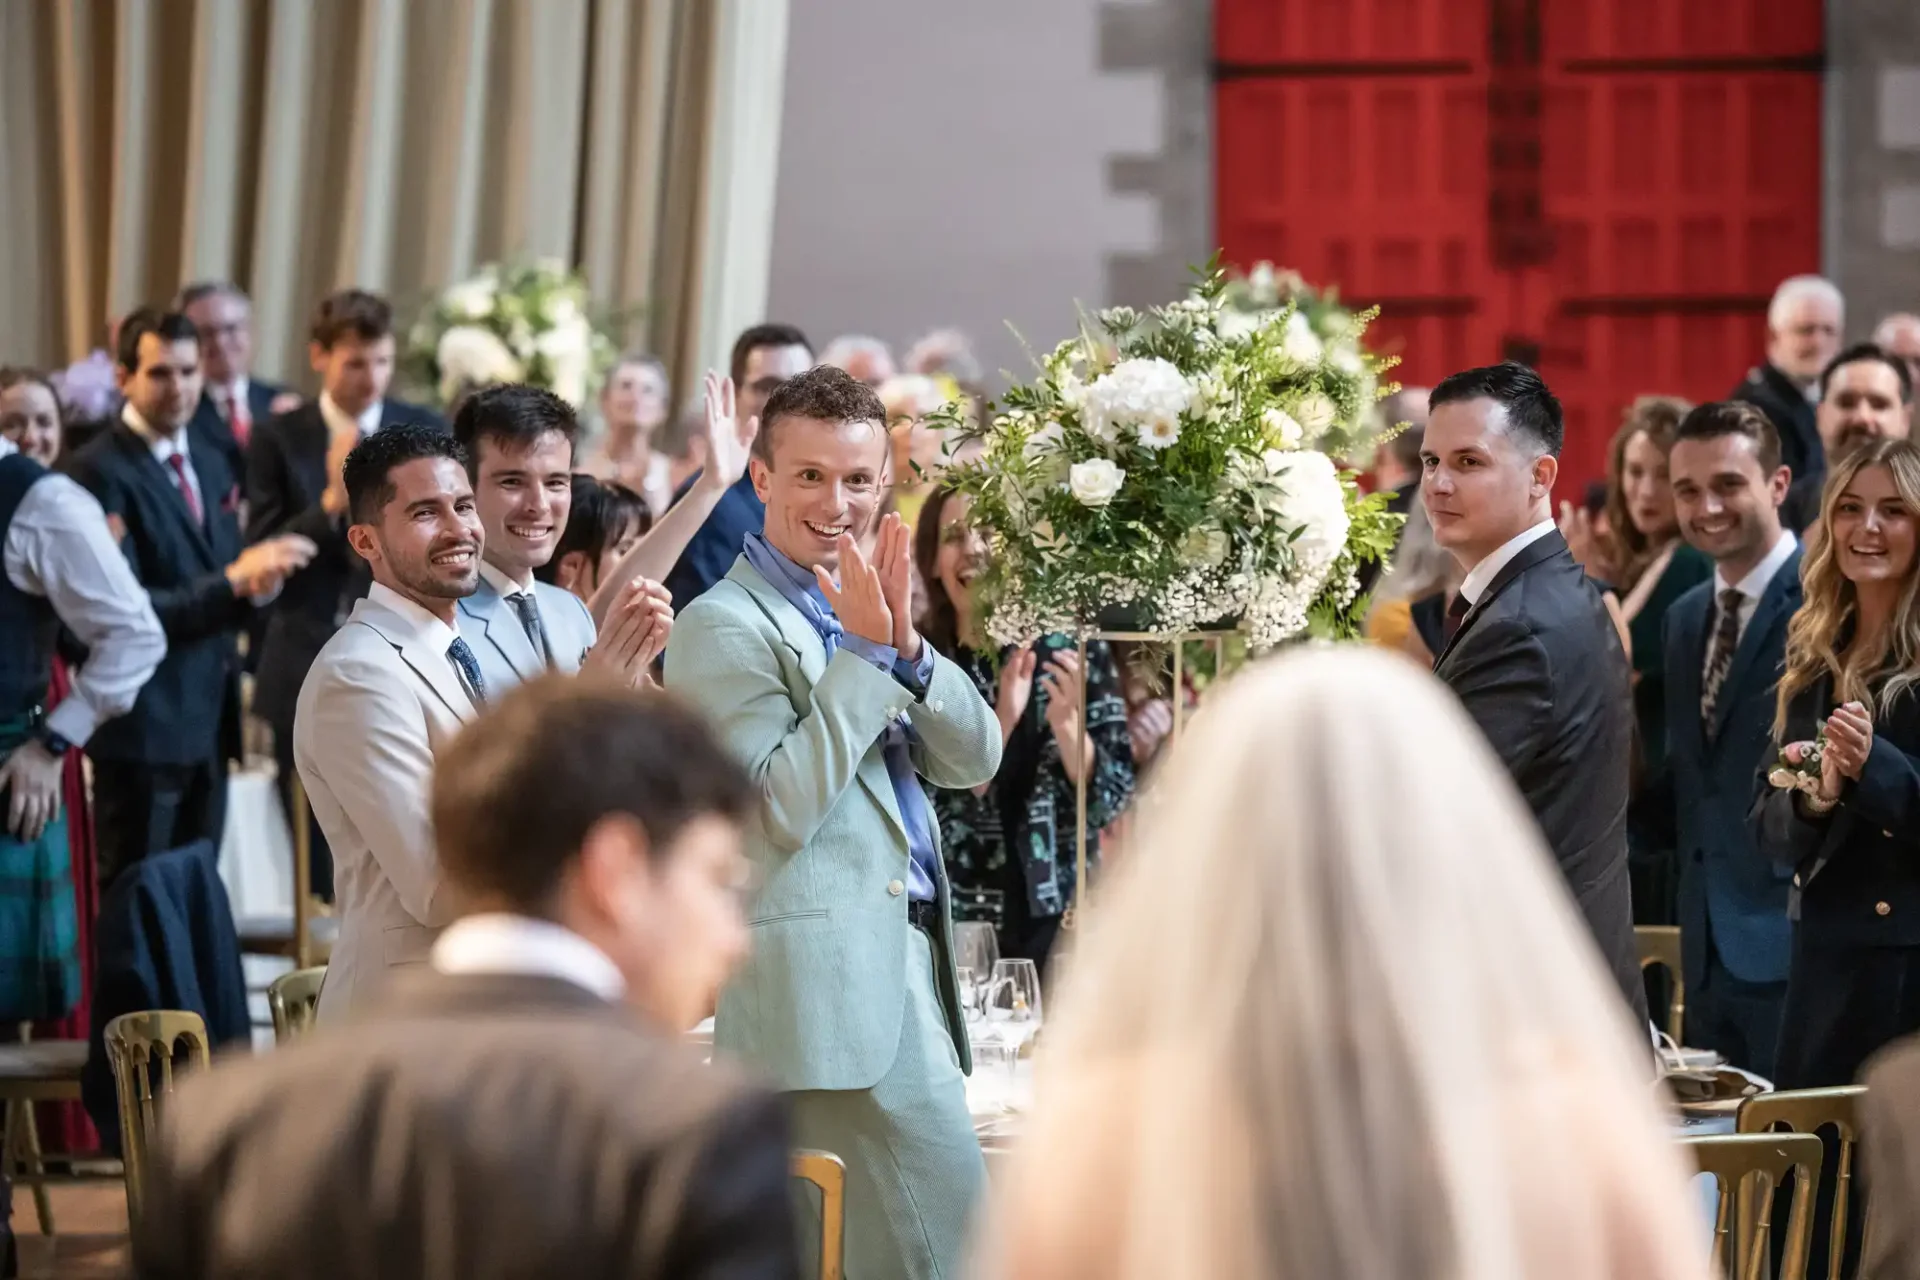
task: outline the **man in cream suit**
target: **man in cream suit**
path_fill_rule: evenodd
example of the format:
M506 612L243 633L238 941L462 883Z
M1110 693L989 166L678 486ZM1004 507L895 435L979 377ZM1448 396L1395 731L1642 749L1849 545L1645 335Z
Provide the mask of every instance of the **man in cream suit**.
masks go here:
M572 407L549 391L520 383L486 387L467 397L455 419L452 432L466 452L485 544L477 590L457 603L459 629L475 655L487 686L497 692L550 670L571 673L594 667L639 685L664 646L673 615L665 588L644 580L626 585L610 609L606 643L596 646L596 629L587 606L569 590L535 580L534 570L550 561L570 512L574 443L579 425Z
M848 1165L846 1273L855 1280L956 1276L984 1168L965 1100L963 1073L970 1063L952 959L948 890L934 818L916 772L938 787L972 787L993 778L1002 747L994 715L965 674L922 642L910 618L909 532L895 515L881 522L871 563L857 548L879 504L889 450L883 409L875 393L837 368L819 367L788 380L767 401L750 466L756 491L767 505L764 535L751 534L728 576L685 609L667 645L667 687L701 708L758 786L760 802L745 837L760 889L749 910L754 952L719 1000L715 1044L789 1090L798 1145L833 1151Z
M455 912L443 893L429 819L429 789L435 755L485 698L485 681L469 647L456 630L456 602L476 589L484 536L459 443L438 427L399 423L363 439L348 456L344 468L352 549L370 565L375 584L316 659L300 691L294 726L294 758L313 809L335 855L340 935L332 956L319 1010L329 1021L367 1000L392 967L424 963L437 931Z

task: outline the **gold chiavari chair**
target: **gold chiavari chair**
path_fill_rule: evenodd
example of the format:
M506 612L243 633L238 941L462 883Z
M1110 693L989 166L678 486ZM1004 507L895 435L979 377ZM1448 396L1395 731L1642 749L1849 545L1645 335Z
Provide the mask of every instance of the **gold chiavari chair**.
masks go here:
M1684 1044L1682 1034L1684 1025L1685 993L1682 972L1681 929L1677 926L1648 926L1635 926L1635 937L1641 973L1656 967L1667 969L1669 984L1669 996L1665 1029L1677 1045Z
M292 971L277 978L268 986L267 997L274 1026L276 1043L286 1044L311 1029L322 985L327 971L325 965Z
M1811 1246L1813 1197L1824 1150L1817 1136L1795 1133L1762 1133L1712 1136L1682 1140L1700 1172L1714 1175L1718 1195L1714 1239L1715 1273L1736 1280L1760 1280L1769 1274L1767 1261L1773 1189L1781 1186L1790 1171L1794 1176L1784 1252L1776 1280L1805 1280ZM1745 1181L1755 1175L1761 1182L1754 1199L1761 1206L1751 1226L1736 1222L1735 1206Z
M1781 1132L1813 1136L1828 1126L1836 1131L1838 1146L1832 1202L1832 1228L1828 1240L1829 1276L1839 1276L1847 1243L1853 1160L1859 1137L1859 1101L1867 1091L1860 1085L1757 1094L1743 1101L1736 1116L1736 1131L1742 1135Z
M145 1192L149 1146L158 1129L164 1101L174 1090L174 1055L181 1041L185 1043L190 1062L204 1069L211 1060L204 1019L192 1012L165 1010L124 1014L107 1022L103 1038L116 1088L130 1225L137 1229Z
M819 1280L842 1280L845 1225L845 1164L839 1157L824 1151L802 1150L792 1154L791 1177L813 1184L821 1192L821 1250Z
M0 1101L4 1101L5 1143L0 1155L14 1180L30 1184L41 1234L50 1236L56 1233L52 1211L45 1185L48 1178L34 1113L34 1103L81 1099L81 1074L89 1050L85 1040L30 1040L31 1023L21 1023L19 1042L0 1045Z

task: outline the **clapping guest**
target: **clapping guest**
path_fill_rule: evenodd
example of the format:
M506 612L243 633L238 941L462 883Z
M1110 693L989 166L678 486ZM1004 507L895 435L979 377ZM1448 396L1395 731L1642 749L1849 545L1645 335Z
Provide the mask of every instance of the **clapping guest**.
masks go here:
M1873 344L1857 344L1839 353L1823 370L1817 385L1821 396L1814 416L1827 465L1835 465L1852 451L1876 439L1910 439L1913 422L1914 387L1906 361ZM1791 527L1804 531L1818 519L1824 472L1795 480L1783 512Z
M228 1280L269 1274L282 1280L503 1280L562 1275L572 1280L793 1280L799 1272L788 1176L790 1130L780 1102L723 1061L708 1066L681 1036L745 952L740 842L751 786L697 718L671 701L593 682L545 677L514 691L450 744L434 780L432 820L441 860L467 911L349 1034L318 1033L263 1058L238 1057L185 1084L169 1102L136 1244L142 1274L160 1280Z
M573 593L584 602L590 602L603 582L612 578L612 571L649 528L651 518L646 500L639 493L617 482L603 482L588 474L576 473L571 477L571 494L568 520L556 543L552 557L534 569L535 578Z
M1112 652L1104 641L1089 642L1083 705L1079 657L1071 640L1057 634L1006 649L992 644L982 630L974 583L987 566L987 545L968 522L969 498L946 489L934 489L915 532L915 561L929 594L921 630L928 642L962 669L994 710L1003 746L1000 769L992 781L976 788L940 788L932 794L959 917L994 923L1003 956L1047 963L1063 914L1075 899L1077 868L1077 784L1086 782L1089 869L1099 860L1100 830L1119 815L1133 794L1135 779L1127 710Z
M1555 1280L1705 1280L1708 1254L1679 1155L1653 1099L1645 1031L1630 1022L1527 811L1471 721L1432 679L1389 657L1350 647L1285 656L1236 676L1232 694L1208 702L1167 764L1120 865L1089 912L1040 1054L1037 1104L997 1191L984 1274L1014 1280L1282 1277L1371 1280L1393 1277L1551 1277Z
M1774 732L1788 762L1803 761L1812 741L1826 739L1812 791L1770 787L1759 805L1761 849L1795 871L1789 909L1796 920L1775 1080L1783 1089L1851 1084L1869 1055L1900 1036L1920 1030L1920 864L1914 857L1915 832L1920 830L1920 561L1915 555L1920 524L1920 450L1909 442L1881 440L1856 451L1829 472L1819 523L1808 541L1802 572L1804 602L1789 624L1785 672L1779 684Z
M644 495L652 518L661 518L672 504L675 484L671 457L660 449L656 438L668 419L672 393L665 366L655 357L638 351L624 353L606 375L599 398L604 433L595 450L580 460L578 469L601 479L619 482Z

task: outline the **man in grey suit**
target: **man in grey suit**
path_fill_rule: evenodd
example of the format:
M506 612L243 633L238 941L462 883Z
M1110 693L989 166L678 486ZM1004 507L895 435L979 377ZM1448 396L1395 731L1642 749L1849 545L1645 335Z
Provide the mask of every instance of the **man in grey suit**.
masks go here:
M778 1096L752 1086L725 1063L708 1067L682 1036L747 947L738 894L746 874L738 826L753 797L745 776L689 710L607 680L545 676L508 694L446 748L433 782L432 815L441 866L468 910L433 945L430 965L404 974L351 1029L325 1030L265 1057L228 1059L204 1078L188 1080L168 1108L136 1241L143 1276L462 1280L536 1276L783 1280L799 1275L790 1201L788 1128Z
M498 692L549 670L567 673L598 668L637 684L665 646L673 615L665 587L641 579L626 585L610 609L606 641L596 644L596 628L586 605L571 591L535 579L535 570L549 562L565 529L571 504L573 455L578 423L573 408L550 391L519 383L479 389L464 400L453 424L453 434L466 451L477 509L486 534L477 590L457 604L459 629L476 657L488 689Z
M970 1061L952 957L948 887L934 818L916 773L938 787L971 787L991 780L1000 762L1001 740L994 715L964 673L922 641L912 623L908 531L895 515L881 522L871 563L857 548L879 505L889 452L882 405L874 392L839 369L819 366L782 383L766 404L749 469L766 510L765 534L750 534L728 575L684 610L668 643L667 687L704 711L759 790L745 845L759 884L749 913L754 952L718 1002L715 1047L768 1073L790 1096L799 1145L833 1151L848 1164L846 1271L857 1280L956 1276L984 1168L966 1104L963 1077Z

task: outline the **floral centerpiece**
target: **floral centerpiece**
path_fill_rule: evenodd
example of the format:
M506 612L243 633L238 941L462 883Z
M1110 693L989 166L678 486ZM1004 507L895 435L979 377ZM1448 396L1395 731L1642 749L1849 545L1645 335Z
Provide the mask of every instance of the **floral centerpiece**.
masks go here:
M981 583L987 633L1002 644L1049 632L1083 632L1102 626L1167 633L1237 624L1257 649L1306 635L1343 638L1359 633L1356 569L1389 552L1400 518L1386 511L1383 496L1361 496L1353 472L1341 470L1319 445L1372 407L1387 363L1362 353L1357 364L1331 358L1324 343L1302 343L1291 303L1247 326L1228 323L1225 276L1212 269L1191 297L1145 313L1115 307L1095 314L1084 332L1044 357L1036 381L1012 389L973 427L954 406L934 414L950 432L979 441L979 455L948 470L946 479L971 499L971 521L990 543L991 564Z
M1371 314L1360 316L1340 302L1337 288L1316 289L1299 273L1262 260L1243 273L1229 272L1222 293L1222 332L1230 336L1244 336L1276 313L1288 311L1288 340L1300 354L1311 354L1361 378L1364 391L1371 368L1362 339ZM1358 459L1385 426L1376 412L1366 412L1330 433L1322 444L1336 456Z
M473 387L506 382L523 382L547 388L576 407L583 405L592 387L611 365L618 351L612 339L592 322L585 280L558 259L544 258L526 264L486 265L471 277L446 288L428 304L409 334L404 366L414 383L442 407Z

